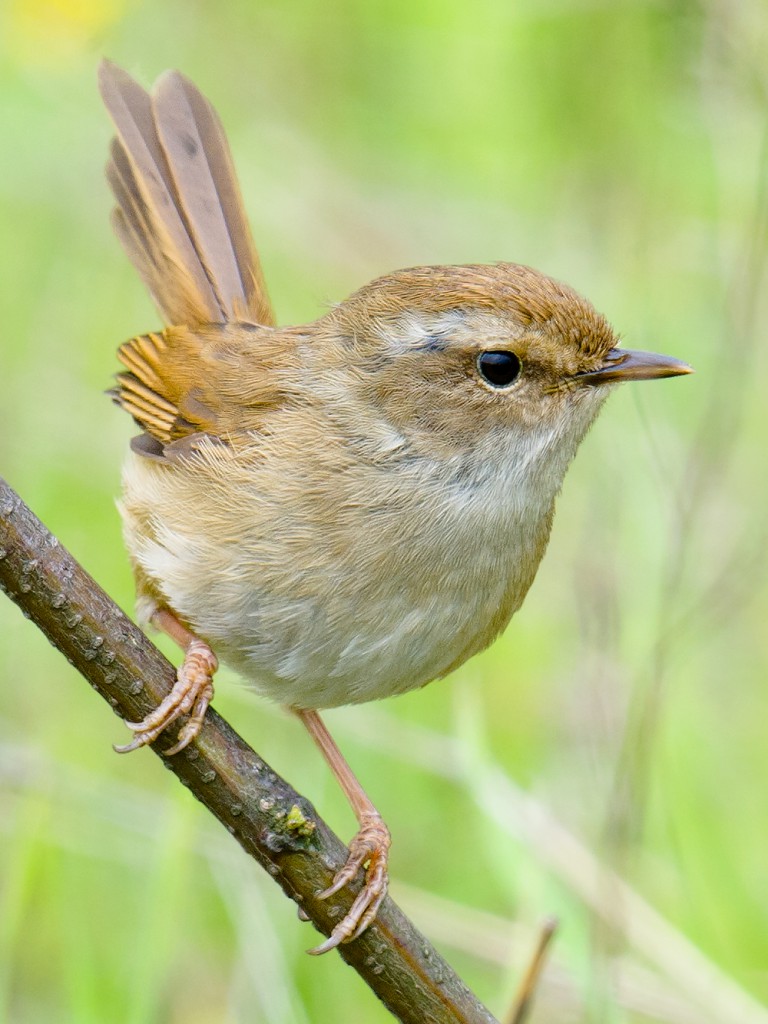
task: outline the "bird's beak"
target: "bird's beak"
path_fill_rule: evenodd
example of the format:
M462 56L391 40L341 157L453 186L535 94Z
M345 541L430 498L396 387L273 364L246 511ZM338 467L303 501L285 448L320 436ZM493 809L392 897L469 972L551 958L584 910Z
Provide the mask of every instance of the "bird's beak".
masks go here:
M635 380L649 380L688 374L694 372L691 366L672 357L643 351L625 350L614 348L609 351L602 366L595 370L577 374L577 381L586 385L598 385Z

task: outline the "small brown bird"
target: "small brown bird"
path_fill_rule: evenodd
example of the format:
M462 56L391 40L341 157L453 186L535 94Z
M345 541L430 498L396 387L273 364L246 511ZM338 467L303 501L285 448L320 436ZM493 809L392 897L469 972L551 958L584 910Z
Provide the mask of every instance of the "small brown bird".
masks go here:
M125 465L121 511L137 585L140 617L172 636L186 652L173 691L143 722L128 723L135 736L124 752L154 742L171 722L188 714L172 754L198 735L213 692L211 679L220 656L259 691L293 711L307 727L349 799L360 826L344 866L323 896L335 894L365 866L365 884L350 911L316 953L359 936L372 921L386 892L389 832L325 728L317 710L403 693L445 675L492 642L523 602L548 542L555 500L568 465L614 383L690 373L688 365L662 355L621 350L608 322L570 288L528 267L513 264L418 267L394 272L367 285L309 325L277 328L249 230L225 134L212 107L190 81L174 71L161 76L151 97L122 69L105 61L100 68L101 93L117 130L106 172L117 203L113 222L124 248L155 300L166 327L122 344L115 399L141 426Z

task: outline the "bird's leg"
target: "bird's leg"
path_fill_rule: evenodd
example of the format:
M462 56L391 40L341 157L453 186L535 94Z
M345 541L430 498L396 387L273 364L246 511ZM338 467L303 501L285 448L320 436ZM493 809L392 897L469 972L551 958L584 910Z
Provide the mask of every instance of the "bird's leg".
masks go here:
M359 830L349 845L349 856L344 866L337 872L330 887L319 894L319 899L325 899L335 894L354 878L360 868L365 866L365 883L346 916L336 926L328 939L310 952L315 955L323 953L362 934L374 919L387 892L388 882L387 862L390 844L390 833L378 812L361 786L317 712L295 709L296 714L308 730L345 794L360 825Z
M142 721L124 723L135 733L131 743L113 748L121 754L154 742L169 725L182 715L189 714L189 718L179 731L176 744L164 752L165 756L176 754L187 746L200 732L206 711L213 697L213 675L218 667L218 661L212 649L181 623L174 613L165 608L157 608L151 616L151 623L172 638L184 650L184 659L177 672L177 678L171 690L155 710L149 713Z

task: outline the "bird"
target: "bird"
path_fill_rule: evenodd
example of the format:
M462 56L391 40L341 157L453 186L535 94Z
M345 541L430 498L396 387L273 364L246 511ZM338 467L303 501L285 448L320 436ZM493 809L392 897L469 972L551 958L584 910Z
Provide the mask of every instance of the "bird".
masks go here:
M320 898L330 898L363 871L363 885L351 908L314 953L323 953L358 937L372 923L387 891L390 831L325 726L319 711L401 694L445 676L493 642L521 606L547 547L555 505L567 468L609 393L618 383L688 374L692 368L673 357L624 349L606 318L572 288L530 267L513 263L417 266L385 274L304 325L277 326L223 127L213 107L190 80L175 70L163 73L150 94L124 70L105 59L99 69L100 91L115 129L105 174L115 200L112 221L119 240L158 308L164 326L122 343L113 399L139 425L124 464L120 508L141 623L166 632L184 655L171 693L140 722L127 723L134 736L121 753L155 743L171 723L183 719L171 756L195 740L203 725L220 658L258 692L290 710L306 727L347 797L359 824L344 864Z

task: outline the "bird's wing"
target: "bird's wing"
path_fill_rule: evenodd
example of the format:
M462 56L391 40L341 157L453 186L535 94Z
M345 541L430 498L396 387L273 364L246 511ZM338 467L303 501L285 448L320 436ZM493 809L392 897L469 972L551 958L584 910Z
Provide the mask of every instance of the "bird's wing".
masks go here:
M167 459L190 450L201 436L216 438L226 445L239 437L262 431L275 411L291 397L296 399L291 386L291 374L283 369L291 366L299 333L292 329L277 330L245 324L213 325L197 329L174 327L132 338L121 346L117 355L125 367L111 393L116 403L126 410L149 436L134 440L133 448L142 454Z

